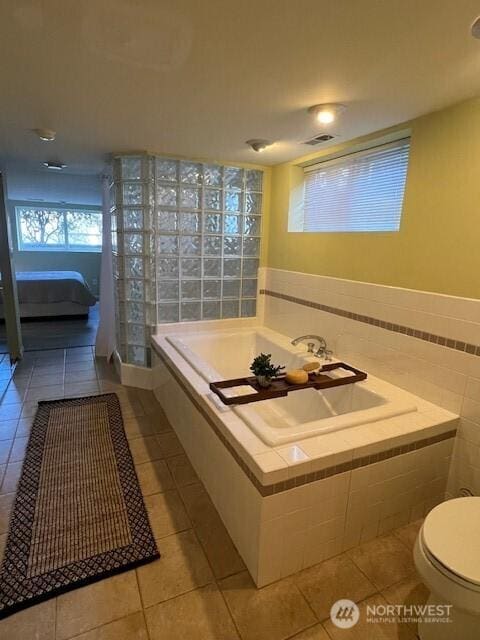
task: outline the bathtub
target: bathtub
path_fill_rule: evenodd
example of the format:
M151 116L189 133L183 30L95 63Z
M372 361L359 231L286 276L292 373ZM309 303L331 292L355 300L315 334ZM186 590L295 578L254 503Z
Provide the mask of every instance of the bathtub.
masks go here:
M417 411L416 405L399 394L395 395L391 388L370 377L364 381L325 390L306 389L294 392L285 397L243 405L231 405L227 408L212 392L209 399L219 408L224 411L232 410L266 444L273 447L316 436ZM293 347L289 339L265 328L173 335L167 335L166 339L184 359L207 383L251 375L249 367L254 357L260 353L272 353L272 361L289 369L299 368L307 362L315 360L303 344ZM338 370L334 375L342 375L342 370Z

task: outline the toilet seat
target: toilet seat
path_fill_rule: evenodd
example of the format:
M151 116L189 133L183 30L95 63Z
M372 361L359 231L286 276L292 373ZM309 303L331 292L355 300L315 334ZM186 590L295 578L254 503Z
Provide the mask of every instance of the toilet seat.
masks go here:
M420 535L423 550L432 563L442 572L461 585L475 591L480 591L480 497L469 497L449 500L438 505L428 514L423 524Z
M438 560L435 556L434 557L425 545L422 539L420 538L419 542L423 553L428 561L446 578L464 588L476 593L480 594L480 585L468 581L452 571Z

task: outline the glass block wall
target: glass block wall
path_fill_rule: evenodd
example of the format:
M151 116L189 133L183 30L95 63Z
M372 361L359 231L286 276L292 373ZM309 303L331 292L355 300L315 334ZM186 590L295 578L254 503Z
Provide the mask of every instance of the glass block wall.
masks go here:
M118 304L118 338L122 358L125 362L146 366L150 364L149 338L157 323L255 316L261 229L262 195L262 171L148 156L138 157L123 156L114 160L115 201L112 212L114 243L114 263Z
M117 345L123 362L143 366L150 366L150 336L156 326L156 281L155 248L154 187L154 159L148 156L136 157L125 156L114 160L114 180L112 198L112 243L114 276L115 280L117 331Z

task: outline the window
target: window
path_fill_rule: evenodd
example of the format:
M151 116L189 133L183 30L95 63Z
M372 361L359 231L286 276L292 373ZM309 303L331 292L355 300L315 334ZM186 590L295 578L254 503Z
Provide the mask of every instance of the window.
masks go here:
M18 206L15 207L19 250L74 251L84 252L101 250L102 238L102 215L100 211L84 209Z
M409 139L403 139L398 141L348 155L305 168L303 227L303 232L390 232L399 230L407 171L409 154Z

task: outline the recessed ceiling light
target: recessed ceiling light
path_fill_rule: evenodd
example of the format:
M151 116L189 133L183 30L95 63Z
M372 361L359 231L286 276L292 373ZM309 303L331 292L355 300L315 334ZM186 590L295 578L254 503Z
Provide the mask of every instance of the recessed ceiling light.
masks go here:
M43 164L47 169L52 170L60 171L64 169L68 165L59 162L45 161L47 162L43 162Z
M475 38L480 39L480 17L478 17L473 23L471 27L471 35Z
M317 120L322 124L331 124L341 112L345 110L346 106L342 104L318 104L320 105L315 105L309 108L307 112L314 114Z
M54 130L46 128L37 128L32 130L40 139L40 140L48 142L54 141L56 137L56 133Z
M273 143L267 140L261 139L253 139L245 141L247 142L245 143L250 146L253 150L257 152L261 152L265 150L265 149L273 144Z

